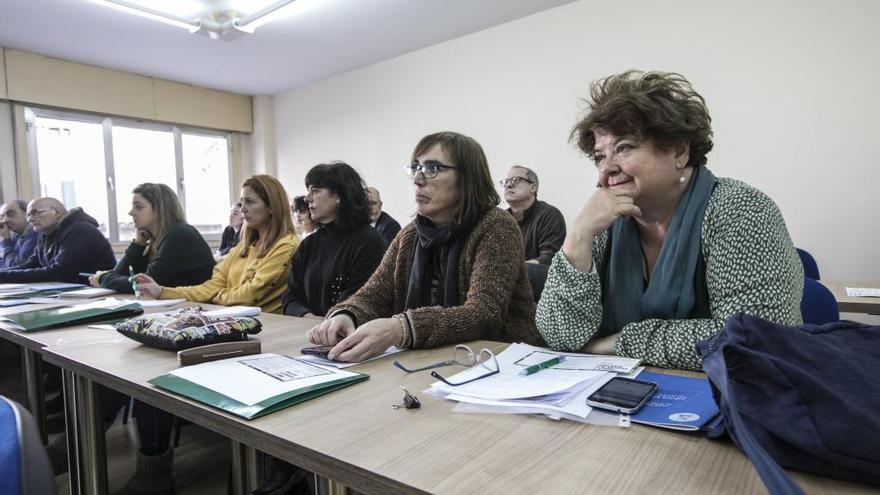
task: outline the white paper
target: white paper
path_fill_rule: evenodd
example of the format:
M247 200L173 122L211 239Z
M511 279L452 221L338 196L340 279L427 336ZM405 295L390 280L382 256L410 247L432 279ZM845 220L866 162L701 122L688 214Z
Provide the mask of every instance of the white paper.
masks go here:
M601 371L562 369L557 366L547 368L527 376L518 375L524 366L517 364L533 352L546 352L545 350L529 345L516 343L511 345L503 352L496 356L500 373L459 386L450 386L438 381L431 386L444 395L453 394L493 400L517 399L544 396L565 392L586 381L591 380L606 373ZM460 383L487 373L487 369L478 365L451 376L444 376L450 383Z
M167 307L182 303L186 301L186 299L168 299L156 300L140 299L133 301L138 304L143 308Z
M323 367L285 356L269 353L244 356L178 368L169 373L213 391L247 405L253 405L273 397L298 389L356 375L346 371ZM318 367L328 373L286 381L279 380L250 366L241 363L238 361L285 357L295 363L290 363L292 371L298 367Z
M880 297L880 288L860 288L846 287L846 295L849 297Z
M404 350L394 346L387 348L383 354L360 362L347 362L333 361L313 355L303 355L298 357L299 360L340 369L346 368L385 357L386 356L401 352Z
M78 299L80 298L89 299L103 296L116 293L115 290L103 288L85 288L61 293L57 296L61 299L66 299L71 298Z
M214 310L202 312L204 315L217 317L228 316L248 317L253 316L258 316L261 312L261 308L248 306L230 306Z

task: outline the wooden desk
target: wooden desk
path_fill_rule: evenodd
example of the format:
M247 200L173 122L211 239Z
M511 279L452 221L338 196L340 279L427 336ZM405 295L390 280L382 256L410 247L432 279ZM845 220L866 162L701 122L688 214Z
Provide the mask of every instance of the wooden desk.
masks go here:
M421 393L433 380L427 371L408 375L392 366L389 357L354 368L372 376L369 380L249 422L155 388L145 382L178 366L173 353L144 347L132 341L80 346L49 346L43 357L84 379L109 386L230 438L366 493L657 493L767 493L747 458L730 443L708 440L701 436L636 425L630 428L604 427L518 415L461 414L450 412L455 404ZM259 336L265 352L297 354L306 341L304 334L314 321L263 314L264 331ZM873 493L877 489L823 477L794 473L795 480L809 493ZM427 351L409 351L396 357L415 367L445 359L452 353L450 347ZM392 410L391 405L400 401L402 384L422 400L421 410ZM479 341L473 344L501 351L506 344Z
M820 280L833 294L838 303L840 312L862 313L873 314L880 314L880 298L872 297L850 297L846 295L845 287L872 288L880 288L880 281L848 281L838 282L834 281Z

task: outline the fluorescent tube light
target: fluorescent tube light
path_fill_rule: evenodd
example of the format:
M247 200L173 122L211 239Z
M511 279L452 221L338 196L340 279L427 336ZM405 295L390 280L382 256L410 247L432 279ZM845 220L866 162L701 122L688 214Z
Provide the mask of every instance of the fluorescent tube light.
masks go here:
M91 2L145 18L186 29L191 33L197 32L201 27L200 21L185 19L153 10L142 6L128 3L122 0L89 0Z

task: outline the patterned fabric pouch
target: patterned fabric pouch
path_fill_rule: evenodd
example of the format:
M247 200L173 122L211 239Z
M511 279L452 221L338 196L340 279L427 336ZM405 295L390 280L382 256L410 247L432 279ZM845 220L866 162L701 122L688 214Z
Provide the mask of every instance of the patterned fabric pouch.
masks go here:
M257 319L250 317L216 316L205 315L202 308L195 306L164 313L145 314L116 324L116 330L123 335L148 346L175 351L223 342L247 340L249 334L260 333L262 325Z

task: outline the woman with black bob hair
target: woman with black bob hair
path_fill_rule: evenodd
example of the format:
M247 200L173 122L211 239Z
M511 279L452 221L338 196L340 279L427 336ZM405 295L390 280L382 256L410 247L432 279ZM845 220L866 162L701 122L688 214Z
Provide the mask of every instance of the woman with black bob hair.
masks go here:
M381 261L385 248L381 235L370 226L368 198L363 180L351 166L342 161L315 165L306 175L305 182L308 193L306 197L312 221L318 226L316 231L303 240L299 248L293 255L287 291L284 296L283 305L285 315L320 318L324 316L329 308L353 294L367 281Z

